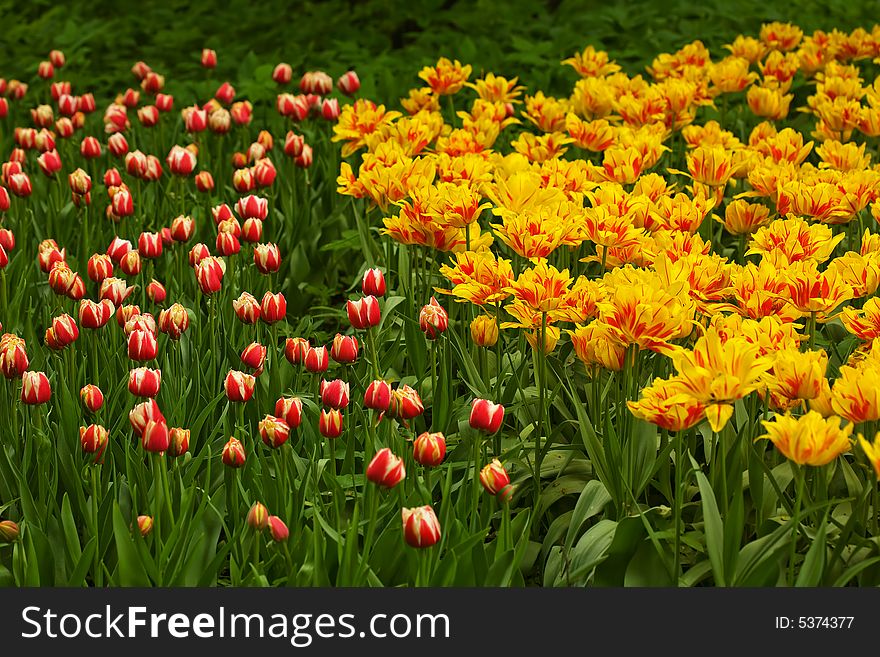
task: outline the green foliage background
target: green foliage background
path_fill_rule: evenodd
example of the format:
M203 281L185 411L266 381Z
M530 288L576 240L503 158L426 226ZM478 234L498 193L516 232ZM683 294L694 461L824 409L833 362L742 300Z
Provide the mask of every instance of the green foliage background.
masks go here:
M564 93L570 88L573 72L550 65L591 43L606 49L630 73L640 72L657 53L672 51L692 39L701 38L717 57L723 55L722 47L740 33L757 34L763 21L780 20L797 22L804 30L870 28L877 20L875 3L813 0L700 0L578 0L510 1L486 0L332 0L305 2L231 0L222 3L204 0L168 0L161 2L130 2L115 0L63 3L52 0L0 0L0 77L28 79L36 75L36 65L54 47L65 50L72 65L63 74L82 90L109 93L132 84L129 67L140 58L168 77L169 91L175 92L174 80L191 76L198 69L200 48L211 47L219 52L218 75L254 74L255 88L248 90L255 100L274 91L265 83L272 64L284 60L298 71L322 67L334 75L356 67L364 83L364 94L390 102L418 83L416 71L443 54L473 64L476 73L486 70L509 76L518 75L529 88Z

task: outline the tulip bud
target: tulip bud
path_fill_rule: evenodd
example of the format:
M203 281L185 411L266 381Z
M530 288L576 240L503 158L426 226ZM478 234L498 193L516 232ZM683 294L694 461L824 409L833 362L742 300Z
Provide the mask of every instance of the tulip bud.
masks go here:
M123 256L127 253L132 250L132 244L127 240L123 240L116 236L105 253L110 257L112 261L118 264Z
M479 473L480 482L486 491L492 495L496 495L502 490L510 484L510 479L508 474L501 463L498 459L494 459L491 463L486 465Z
M26 351L25 341L11 334L4 334L0 340L0 370L6 379L13 379L21 377L29 366L29 360Z
M117 324L123 329L127 326L130 319L135 318L141 314L139 306L135 305L123 305L125 306L120 306L116 313ZM127 338L131 332L126 333Z
M146 537L152 532L153 526L153 517L146 515L139 515L137 518L138 529L142 537Z
M320 346L318 347L309 347L303 359L303 363L306 370L311 373L318 373L326 371L329 365L328 354L326 347Z
M342 434L343 428L343 416L341 411L337 409L332 409L328 410L322 409L319 421L319 431L321 435L327 438L337 438Z
M446 452L446 443L444 435L439 432L430 433L426 431L417 437L413 444L413 457L416 462L425 467L437 467L443 462Z
M391 395L388 411L390 417L402 420L408 420L421 415L424 411L424 405L419 395L414 389L407 385L402 385L394 390Z
M154 233L142 232L138 239L138 251L142 257L152 259L160 257L162 253L163 245L160 233Z
M142 436L145 428L150 421L160 421L164 423L165 419L155 399L151 399L136 405L129 413L129 420L133 430L138 437Z
M252 195L239 199L235 206L235 211L242 219L253 218L257 218L261 220L265 220L268 213L268 200L264 198Z
M432 296L430 302L421 309L419 317L419 321L420 327L427 339L434 340L448 328L448 315L445 309L437 302L436 298Z
M112 316L114 311L114 304L109 300L102 300L99 304L87 299L83 299L80 303L79 314L79 322L85 328L94 330L105 326Z
M215 185L213 177L211 173L207 171L201 171L196 175L195 180L197 190L202 193L208 193L214 190Z
M66 58L63 52L57 49L50 51L49 56L49 60L53 65L57 69L63 68L66 62Z
M249 292L243 292L239 297L232 302L233 308L237 318L243 323L250 325L254 324L260 319L260 304Z
M302 401L296 397L282 397L277 400L274 411L275 416L284 420L290 429L295 429L299 427L302 419Z
M19 534L20 533L19 526L14 522L10 520L0 521L0 543L12 543L18 540Z
M251 169L242 168L237 170L233 173L233 186L236 191L240 193L243 193L251 191L255 188L256 183Z
M278 542L285 542L289 537L289 530L286 524L277 516L270 516L268 519L268 525L273 541Z
M104 395L98 386L92 384L88 384L80 390L80 396L82 405L91 413L96 413L103 406L104 400Z
M360 89L360 81L355 71L351 70L341 76L337 81L337 88L344 94L348 96L352 96Z
M350 395L350 388L348 383L338 379L330 381L322 380L320 386L320 393L322 404L335 409L342 409L348 406Z
M291 82L293 73L290 65L286 63L278 63L273 71L272 76L273 81L280 85L285 85Z
M441 537L441 531L439 522L431 506L427 505L422 507L410 508L402 508L402 519L404 540L409 546L419 548L428 548L437 543Z
M7 251L12 251L15 247L16 242L14 234L11 229L0 228L0 247L4 248Z
M100 144L96 138L88 135L81 143L80 150L83 157L87 159L95 159L101 155L101 148Z
M218 233L215 244L216 252L221 256L230 256L238 254L241 250L241 246L239 241L235 234L228 232L222 231Z
M295 158L301 155L305 142L304 136L295 134L292 130L287 133L285 140L284 149L285 155Z
M189 449L189 442L191 433L189 429L175 428L171 428L169 432L169 443L168 454L173 458L177 458L184 455Z
M201 65L205 68L212 69L216 67L217 63L217 56L215 51L211 49L202 49L201 58Z
M230 109L230 113L235 123L239 125L248 125L252 119L252 104L248 101L240 101L233 104Z
M184 177L189 176L195 168L197 163L197 159L193 152L178 145L173 146L166 159L166 162L172 174Z
M311 146L307 144L303 144L301 154L294 158L294 164L300 168L308 168L312 165L313 157L313 152Z
M70 344L78 339L79 335L79 330L73 318L69 315L65 314L52 319L52 329L57 339L65 346Z
M38 67L38 76L43 79L51 79L54 75L54 68L53 64L49 61L41 61Z
M108 139L108 151L115 157L122 157L128 153L129 146L125 137L122 133L114 133ZM105 185L106 184L106 177L105 180Z
M332 91L333 85L332 78L324 72L320 71L311 71L305 73L300 80L299 87L303 93L312 94L325 95Z
M160 93L156 95L156 99L155 101L157 109L161 112L166 113L172 111L173 107L173 96L171 95Z
M287 306L285 296L281 293L274 294L270 292L266 292L261 302L261 320L267 324L271 325L285 318Z
M356 362L358 355L358 340L353 336L345 336L337 333L333 341L330 351L330 356L334 361L344 364L348 364Z
M253 256L255 265L258 271L262 274L268 274L276 272L279 270L281 262L280 250L276 244L260 244L255 247Z
M67 117L60 117L55 123L55 129L61 139L68 139L72 137L76 129L71 119Z
M201 262L201 261L210 256L210 251L206 245L202 243L198 243L193 246L188 255L188 259L191 267L196 268Z
M246 242L253 243L259 242L262 238L263 234L263 223L260 219L254 218L247 218L241 228L241 239ZM277 255L279 265L280 267L280 250Z
M182 215L173 219L170 229L171 236L174 241L182 243L190 240L195 230L195 222L191 217Z
M235 370L230 370L224 381L224 387L227 398L233 402L246 402L250 400L253 395L255 386L255 378L251 375Z
M125 189L122 189L113 195L111 208L114 214L119 217L126 217L132 215L134 210L133 203L133 199L129 190Z
M268 158L263 158L256 162L253 168L253 174L256 185L260 187L270 187L274 182L277 175L277 171L272 161Z
M5 187L0 186L0 213L8 211L10 206L10 199L8 191Z
M132 88L128 88L121 97L121 104L130 109L134 108L138 105L140 98L140 92ZM119 97L117 97L117 102L119 102ZM149 75L148 71L147 75Z
M246 520L248 526L257 531L261 531L268 526L268 519L269 515L267 509L261 502L257 502L252 505L247 515Z
M271 415L266 415L264 419L259 422L258 429L263 442L268 446L274 449L281 447L289 438L290 431L290 427L285 420Z
M246 457L244 446L238 439L231 437L224 447L221 455L221 459L224 464L229 467L236 468L242 467L245 463Z
M256 342L253 342L242 351L240 356L242 363L252 370L257 370L256 374L259 375L262 371L265 363L267 351L266 347Z
M235 96L235 90L229 82L225 82L216 90L214 98L226 105L231 104Z
M373 483L379 486L387 488L392 488L401 482L405 477L405 470L403 460L392 453L390 449L386 447L378 451L367 467L366 472L366 478Z
M120 260L119 265L120 270L127 276L136 276L140 274L142 269L142 263L140 253L135 250L127 252Z
M321 108L321 115L325 120L332 121L337 120L340 114L340 110L337 98L331 98L329 99L325 98L322 103Z
M158 280L152 279L146 290L147 296L153 303L160 304L164 302L167 296L167 293L165 288Z
M22 172L20 173L15 173L8 177L9 190L16 196L21 198L30 196L32 192L32 184L29 177L26 173Z
M381 317L378 301L373 295L368 295L356 301L349 300L346 307L349 320L353 328L358 329L364 329L379 325Z
M42 172L48 177L53 177L55 173L61 170L62 165L60 157L54 149L41 154L37 159L37 162Z
M207 112L197 107L191 107L185 109L183 112L185 127L186 132L191 133L203 132L207 127Z
M137 116L140 123L146 128L153 127L159 123L159 109L152 105L148 105L140 108L137 111Z
M388 410L391 400L392 391L391 384L385 381L379 380L374 380L367 386L364 396L364 407L370 409L384 412Z
M167 451L170 441L169 431L164 419L160 420L149 420L144 427L141 437L142 446L145 451L153 453L161 453Z
M135 331L142 331L157 337L157 326L154 317L148 313L139 313L130 315L123 325L124 332L127 338Z
M184 307L179 303L175 303L167 309L161 311L159 315L159 327L162 332L168 335L171 340L179 340L184 332L188 329L190 320L188 313Z
M198 264L196 268L196 276L200 289L204 295L209 295L213 294L221 290L223 276L225 273L225 262L214 256L209 256L202 259Z
M48 402L51 397L51 387L48 379L44 372L26 371L22 373L22 379L21 402L28 405L40 405Z
M139 397L154 398L158 395L161 384L161 371L151 369L144 367L130 370L128 388L131 394Z
M469 423L472 428L482 431L488 434L494 434L499 430L503 421L504 413L504 408L501 404L497 404L485 399L474 399L472 403L472 409L470 414Z
M149 361L155 359L157 355L158 349L156 338L152 333L140 330L135 330L128 337L127 345L128 357L132 360L143 362Z
M90 192L92 184L91 177L84 171L80 167L69 175L68 180L71 191L75 194L84 195Z
M499 330L497 320L492 316L481 314L476 317L470 324L470 332L473 342L481 347L492 347L498 342Z
M377 268L373 268L365 271L362 281L362 290L364 294L376 297L381 297L385 295L386 291L386 285L383 272Z
M80 427L79 431L81 446L84 453L94 455L94 461L99 462L107 446L109 434L108 430L100 425L92 424L87 427Z

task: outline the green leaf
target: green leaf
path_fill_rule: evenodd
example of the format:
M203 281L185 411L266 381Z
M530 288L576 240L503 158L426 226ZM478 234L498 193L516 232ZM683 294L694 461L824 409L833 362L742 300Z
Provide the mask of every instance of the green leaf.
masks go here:
M703 515L705 525L704 529L706 538L707 550L712 567L716 585L721 586L726 586L724 567L724 524L720 516L714 492L705 474L700 471L698 464L694 461L694 466L696 470L696 477L700 491Z
M823 518L818 530L813 538L812 544L808 550L795 583L795 587L813 587L818 586L821 581L825 567L827 547L826 541L827 521L827 513Z
M581 492L572 515L565 541L564 548L567 553L579 535L584 522L602 511L612 499L605 486L599 481L593 480L588 482Z
M122 516L118 504L114 502L112 513L114 535L118 558L119 580L120 585L128 587L145 587L150 586L150 581L137 553L129 528Z

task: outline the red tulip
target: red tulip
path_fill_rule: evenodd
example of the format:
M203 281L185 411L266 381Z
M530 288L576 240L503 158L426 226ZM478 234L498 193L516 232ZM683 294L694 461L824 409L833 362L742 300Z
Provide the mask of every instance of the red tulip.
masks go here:
M51 397L51 387L48 379L45 373L41 372L27 371L22 373L22 382L21 399L22 403L30 405L37 405L47 403Z
M236 213L243 219L252 218L257 218L261 220L265 220L268 213L268 202L266 198L250 195L239 199L235 206Z
M115 307L119 307L128 297L133 289L127 285L125 281L114 277L108 277L101 282L99 295L102 300L106 299L111 301Z
M202 243L198 243L190 249L188 256L189 263L191 267L196 268L201 262L203 260L211 255L208 247Z
M472 409L470 414L469 423L472 428L482 431L488 434L494 434L499 430L503 421L504 413L504 408L501 404L497 404L485 399L474 399L472 403Z
M140 274L142 270L142 263L140 253L136 250L132 250L127 253L120 259L119 268L126 276L136 276Z
M5 187L0 186L0 212L5 212L9 210L10 204L10 199L8 191Z
M53 64L49 61L41 61L38 67L38 76L43 79L51 79L54 75L54 68Z
M295 134L292 130L287 133L285 140L284 149L285 155L295 158L301 155L305 142L304 136Z
M154 335L148 331L136 330L129 335L127 345L128 357L132 360L143 362L155 359L157 355L158 347L156 339Z
M156 97L156 106L159 111L165 113L172 111L173 107L173 96L171 95L159 93Z
M352 96L360 89L360 81L356 72L351 70L341 76L337 81L337 88L343 93L348 96Z
M348 383L338 379L329 381L322 380L320 386L320 393L322 404L335 409L342 409L348 406L350 395L350 388Z
M290 429L296 429L300 425L302 418L302 403L300 399L296 397L282 397L277 400L274 410L274 414L285 421Z
M210 193L215 187L214 179L211 173L207 171L201 171L196 175L195 180L197 190L202 193Z
M412 547L421 548L431 547L441 539L441 529L437 518L431 506L427 505L422 507L412 508L402 508L403 533L405 542Z
M173 340L179 340L184 332L188 329L190 320L186 310L180 303L175 303L167 309L162 310L159 315L159 319L158 324L161 331L166 334Z
M274 449L280 447L288 440L290 433L290 428L286 421L277 417L270 415L266 415L264 419L259 422L258 429L263 442L268 446Z
M285 542L289 537L289 530L286 524L277 516L269 516L268 521L268 525L273 541L278 542Z
M53 177L55 173L61 170L62 164L60 157L56 150L50 150L43 153L37 158L37 162L42 172L48 177Z
M26 371L29 366L29 360L27 354L25 341L15 335L9 334L3 334L0 338L0 370L6 379L11 379L20 378Z
M274 294L270 292L266 292L261 302L261 320L267 324L273 324L285 318L287 306L285 296L281 293Z
M424 412L424 405L419 395L414 389L407 385L401 385L392 392L388 412L390 417L404 420L408 420L418 416Z
M226 105L230 104L233 100L235 96L235 90L229 82L225 82L216 90L214 97L222 103Z
M446 452L446 443L444 435L439 432L430 433L426 431L417 437L413 444L413 457L416 462L425 467L437 467L443 462Z
M510 484L510 479L506 470L498 459L494 459L491 463L482 468L479 474L479 480L486 492L492 495L496 495Z
M170 443L170 437L167 425L163 419L159 420L149 420L144 427L141 436L141 444L145 451L153 453L161 453L167 451Z
M56 49L49 52L49 60L54 66L57 69L63 68L66 62L66 58L63 52Z
M91 136L87 136L82 140L80 147L81 155L87 159L95 159L101 155L101 145L95 137Z
M224 381L224 387L227 398L233 402L246 402L250 400L253 395L255 386L255 378L251 375L235 370L230 370Z
M182 456L188 452L191 433L189 429L175 428L169 429L169 444L168 453L172 458L176 458Z
M248 101L240 101L233 104L230 109L230 113L234 122L239 125L248 125L252 119L252 104Z
M238 254L241 250L241 246L239 241L235 234L230 232L222 231L218 233L215 244L216 253L221 256L230 256Z
M86 384L80 391L80 397L82 405L91 413L96 413L103 406L104 400L104 395L98 386L91 384Z
M151 281L148 285L146 290L147 296L153 303L160 304L164 302L167 296L166 288L158 281L152 278Z
M257 531L261 531L268 526L268 520L269 516L267 508L261 502L256 502L251 507L246 517L246 522L249 527Z
M108 323L114 312L114 306L113 302L107 299L97 303L87 299L83 299L80 303L79 312L79 322L85 328L94 330L103 327Z
M190 175L194 170L197 163L197 159L193 152L185 148L176 145L173 146L166 159L169 169L172 174L185 177Z
M154 522L152 517L147 515L139 515L137 518L138 529L142 537L148 536L152 531Z
M11 174L7 180L10 192L19 197L27 197L31 195L32 191L32 184L29 177L25 172Z
M221 289L223 276L226 268L224 261L214 256L209 256L202 259L198 264L196 268L196 275L199 286L203 294L208 295L214 294Z
M186 108L183 112L186 132L191 133L203 132L207 127L208 116L206 111L194 106L195 107Z
M79 431L81 446L84 453L94 455L94 461L99 462L107 446L109 435L107 429L100 425L92 424L87 427L80 427Z
M364 396L364 407L375 410L384 412L388 410L391 400L392 391L391 384L385 381L379 380L373 380L367 387Z
M247 218L241 228L241 239L246 242L253 243L259 242L262 238L263 232L263 223L260 219L254 218ZM280 263L280 251L278 254L279 265Z
M311 146L307 144L304 144L300 155L294 158L294 162L297 167L304 168L308 168L312 165L313 157L313 152Z
M240 356L241 362L249 368L257 371L256 374L259 375L262 371L265 364L267 349L266 347L256 342L251 342L242 352Z
M259 320L261 312L259 303L249 292L243 292L239 297L232 302L233 308L237 318L243 323L250 325L254 324Z
M242 168L236 170L233 174L233 186L236 191L240 193L245 193L253 190L257 186L251 169Z
M405 477L405 469L403 460L392 453L390 449L386 447L378 451L373 458L366 469L366 478L373 483L379 486L387 488L392 488L401 482Z
M347 301L347 314L352 327L356 329L365 329L379 324L381 318L378 300L373 295L368 295L356 301L351 300Z
M321 115L325 120L332 121L337 120L340 114L340 110L338 100L335 98L325 98L322 103L321 108Z
M155 399L151 399L136 405L129 413L129 419L133 430L138 437L141 437L148 423L152 421L160 421L164 423L165 419Z
M343 416L341 411L337 409L332 409L328 410L322 409L319 421L319 431L322 436L329 438L337 438L342 434L343 428Z
M305 354L303 361L304 366L307 371L313 373L318 373L326 371L329 365L327 348L323 346L317 347L309 347Z
M68 181L69 187L73 193L82 196L88 194L91 190L92 182L90 177L83 169L79 168L69 174Z
M117 325L124 330L132 318L136 318L141 315L139 306L130 304L126 305L120 306L116 312ZM130 336L130 332L126 332L126 337Z
M161 385L161 371L142 367L130 371L129 376L128 389L131 394L141 397L154 398L158 395Z
M153 105L140 107L137 111L137 116L140 123L145 127L153 127L159 123L159 111L157 107Z
M331 346L330 352L330 356L335 362L346 364L354 363L358 357L358 342L356 337L352 336L345 336L337 333Z
M211 49L202 49L201 58L201 65L205 68L212 69L216 67L217 63L217 56L215 51Z
M299 84L299 88L303 93L312 94L325 95L331 92L333 87L333 82L331 77L322 71L315 71L313 72L306 72L302 77Z
M430 302L421 309L419 317L419 323L420 327L427 339L434 340L448 328L448 315L445 309L437 302L436 298L432 296Z
M155 95L164 88L165 80L164 76L161 75L154 72L149 72L141 82L141 87L146 94Z
M122 99L122 104L129 109L134 108L138 105L140 98L140 92L132 88L128 88L124 93ZM144 79L147 78L145 74ZM146 73L149 75L149 72Z
M282 85L288 84L291 82L293 73L290 65L286 63L278 63L272 73L272 78L277 84Z
M385 295L386 291L386 285L383 272L377 268L372 268L365 271L362 281L362 290L364 294L376 297L381 297Z
M122 157L128 153L129 146L125 137L122 133L116 133L109 136L107 145L109 152L115 157ZM105 179L105 185L106 183L106 177Z
M52 319L52 329L57 339L65 346L77 340L79 336L79 330L73 318L69 314L64 314Z
M277 175L277 171L272 161L268 158L263 158L256 162L253 168L253 174L256 185L260 187L270 187L274 182Z
M190 240L195 230L195 222L191 217L182 215L173 219L170 229L171 236L174 241L182 243Z
M268 274L276 272L279 270L281 262L280 250L276 244L260 244L255 247L253 256L255 265L258 271L262 274Z
M229 467L236 468L242 467L246 459L246 454L243 444L235 438L230 438L224 447L221 455L221 459L224 464Z
M89 278L94 282L99 283L113 274L113 265L109 256L102 254L94 254L89 259L87 265L87 273Z
M142 257L150 259L156 259L162 255L163 245L160 233L156 233L142 232L138 239L138 251Z
M119 217L125 217L133 214L134 208L132 195L128 189L122 189L113 194L111 207L114 214Z

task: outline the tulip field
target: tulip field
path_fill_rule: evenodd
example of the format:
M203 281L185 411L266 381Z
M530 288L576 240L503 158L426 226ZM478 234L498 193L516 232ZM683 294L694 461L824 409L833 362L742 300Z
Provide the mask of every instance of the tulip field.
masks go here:
M178 53L200 64L197 81L182 86L148 61L115 62L129 81L111 93L67 81L78 65L75 54L49 49L19 78L0 81L0 586L582 587L587 586L877 586L880 575L880 26L811 32L776 20L711 50L693 35L628 72L588 37L564 59L545 57L538 67L567 82L564 94L543 89L515 67L489 71L437 52L430 65L411 67L403 96L365 94L357 67L323 71L266 61L255 70L273 90L271 99L250 97L251 80L222 75L224 48Z

